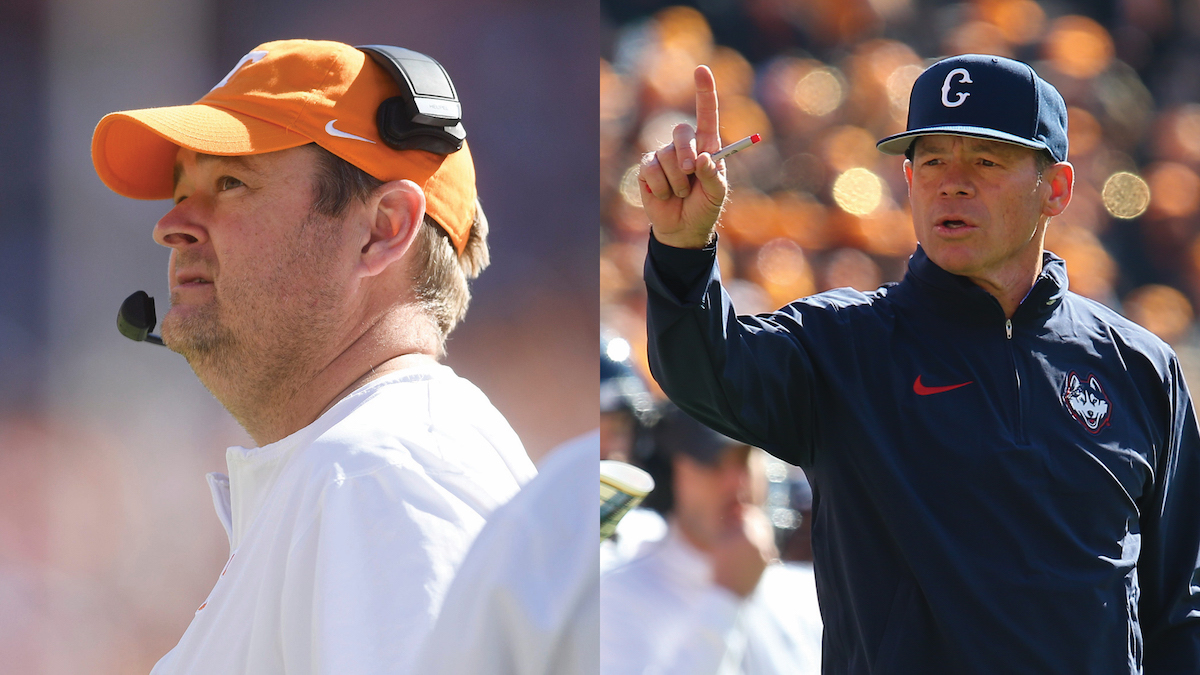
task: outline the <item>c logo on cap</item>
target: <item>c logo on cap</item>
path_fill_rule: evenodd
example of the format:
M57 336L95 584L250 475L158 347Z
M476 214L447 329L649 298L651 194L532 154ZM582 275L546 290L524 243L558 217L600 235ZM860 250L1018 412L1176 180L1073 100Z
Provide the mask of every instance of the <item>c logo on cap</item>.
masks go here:
M239 71L242 67L248 63L256 63L268 55L268 51L258 50L250 52L241 58L231 71L219 82L210 90L210 92L227 84L234 74Z
M961 75L960 83L973 83L967 70L963 68L956 68L948 73L941 89L942 95L941 102L946 107L957 107L963 104L966 99L971 94L968 92L956 92L957 97L953 102L948 99L952 80L955 75Z

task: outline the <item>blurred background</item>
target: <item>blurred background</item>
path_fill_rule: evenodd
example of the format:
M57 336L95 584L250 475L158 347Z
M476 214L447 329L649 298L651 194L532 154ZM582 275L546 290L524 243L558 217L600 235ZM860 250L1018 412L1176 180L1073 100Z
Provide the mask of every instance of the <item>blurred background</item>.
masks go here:
M166 350L129 341L115 331L115 314L124 297L140 287L159 299L160 316L167 300L167 251L151 242L150 231L170 202L137 202L111 194L94 174L89 156L91 131L104 114L117 110L194 102L247 52L268 40L298 37L405 46L430 54L447 68L459 89L482 197L491 225L492 266L479 278L467 320L450 336L448 363L484 390L521 436L535 461L558 443L597 425L597 200L595 55L600 51L597 7L592 0L413 0L260 0L0 0L0 81L0 379L0 671L13 674L144 673L179 639L228 557L228 542L213 510L204 472L224 470L225 447L251 441L198 382L183 359Z
M765 142L726 161L733 194L721 223L719 257L725 284L742 315L773 310L798 297L845 285L864 290L901 278L915 245L900 158L882 155L873 146L879 138L904 130L910 87L924 67L945 56L979 51L1025 60L1062 92L1069 107L1070 160L1077 170L1073 202L1048 228L1047 247L1066 259L1072 290L1111 306L1155 332L1179 351L1193 387L1200 385L1195 308L1200 295L1200 5L1192 0L1120 0L1037 2L1030 0L700 0L683 5L655 0L601 0L605 24L600 65L601 317L605 329L630 341L633 359L645 370L644 286L641 278L649 225L640 207L635 168L641 154L670 141L674 124L694 120L693 66L704 62L713 67L719 94L723 144L761 131Z

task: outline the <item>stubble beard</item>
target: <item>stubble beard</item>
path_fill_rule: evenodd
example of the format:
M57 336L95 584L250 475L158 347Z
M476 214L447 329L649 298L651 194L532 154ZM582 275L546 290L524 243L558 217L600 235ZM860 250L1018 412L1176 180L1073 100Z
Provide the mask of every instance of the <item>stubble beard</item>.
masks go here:
M205 305L195 308L191 316L178 317L169 313L164 319L162 329L164 339L170 348L183 356L194 368L198 365L214 364L234 348L237 342L232 331L220 320L221 310L220 302L215 298ZM176 299L172 296L172 305L176 305Z
M220 398L217 382L230 380L237 363L245 363L247 350L244 341L237 336L225 317L224 304L215 296L205 305L192 308L190 314L181 317L168 313L163 322L162 335L167 346L184 357L198 377L213 394Z
M256 281L217 278L210 301L182 315L167 314L161 331L168 347L185 357L200 381L250 433L285 412L289 402L325 365L323 353L330 340L335 338L342 287L336 286L334 233L321 216L309 215L297 230L294 247L279 259ZM295 295L298 277L305 277L310 284Z

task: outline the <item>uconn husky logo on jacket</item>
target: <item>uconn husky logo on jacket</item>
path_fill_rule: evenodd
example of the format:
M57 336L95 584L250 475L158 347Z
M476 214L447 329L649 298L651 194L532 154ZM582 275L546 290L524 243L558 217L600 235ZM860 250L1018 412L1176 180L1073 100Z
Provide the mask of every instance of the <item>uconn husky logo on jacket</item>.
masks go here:
M1074 371L1067 377L1063 398L1064 403L1073 417L1087 428L1090 433L1097 434L1101 429L1109 424L1111 405L1099 381L1094 374L1089 373L1086 380L1082 380Z

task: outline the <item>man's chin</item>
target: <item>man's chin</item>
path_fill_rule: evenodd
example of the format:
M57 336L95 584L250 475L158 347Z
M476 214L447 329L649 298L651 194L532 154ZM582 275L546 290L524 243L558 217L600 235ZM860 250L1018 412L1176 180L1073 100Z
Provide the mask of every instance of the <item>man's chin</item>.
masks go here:
M182 306L173 306L162 321L161 334L167 347L188 359L213 356L232 343L230 332L213 317L201 308Z
M974 251L966 247L942 243L929 246L923 245L927 257L935 264L942 269L955 275L969 276L978 267L978 261Z

